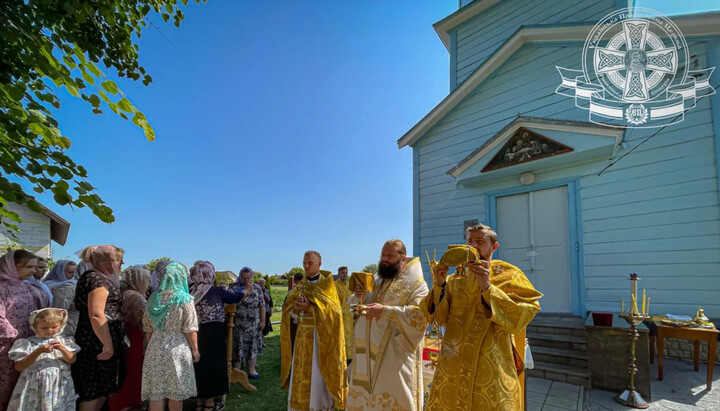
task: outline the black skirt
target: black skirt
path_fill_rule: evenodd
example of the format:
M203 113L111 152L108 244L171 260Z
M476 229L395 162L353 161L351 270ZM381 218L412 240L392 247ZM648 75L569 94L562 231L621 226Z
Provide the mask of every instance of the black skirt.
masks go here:
M229 393L226 351L226 327L224 322L208 322L210 323L200 324L198 334L198 347L200 355L200 361L194 364L196 384L197 384L197 398L205 399L224 395Z

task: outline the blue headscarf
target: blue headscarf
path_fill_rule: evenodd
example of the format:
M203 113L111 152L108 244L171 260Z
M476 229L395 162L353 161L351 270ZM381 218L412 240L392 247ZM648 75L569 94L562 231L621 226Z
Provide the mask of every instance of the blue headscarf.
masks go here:
M70 260L58 260L43 281L48 287L53 288L63 285L67 283L71 283L76 284L77 282L76 278L67 279L65 272L67 265L74 262Z
M193 296L189 294L187 278L187 270L184 265L177 262L172 262L166 267L158 289L151 295L148 301L147 308L148 314L156 329L163 330L165 320L173 306L182 306L194 300ZM173 292L170 300L165 303L162 302L161 293L166 290Z

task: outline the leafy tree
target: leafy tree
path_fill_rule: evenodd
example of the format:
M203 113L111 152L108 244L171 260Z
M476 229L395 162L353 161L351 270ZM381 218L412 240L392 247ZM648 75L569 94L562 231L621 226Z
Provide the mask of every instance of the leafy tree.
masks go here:
M15 232L21 216L7 208L9 201L27 205L32 210L42 212L33 195L12 180L28 182L36 194L51 192L58 205L88 206L102 222L114 222L113 212L94 191L95 187L88 181L86 169L71 159L67 153L72 141L62 134L57 120L53 118L51 110L62 107L55 91L63 87L72 96L86 100L94 114L102 114L104 109L108 109L142 129L146 138L153 142L155 134L145 115L136 108L113 81L107 78L100 65L124 77L149 85L153 79L138 62L138 41L144 28L154 24L148 19L158 13L165 23L172 19L176 27L185 18L178 2L187 5L187 0L1 0L0 5L0 124L0 148L0 222Z
M378 267L376 263L374 263L372 264L366 265L362 270L363 272L367 272L375 274L378 270Z
M149 262L147 265L149 268L151 272L155 270L156 265L161 261L172 261L172 259L168 257L160 257Z
M300 273L304 275L305 274L305 270L301 267L292 267L288 272L284 273L284 274L288 280L291 280L296 273Z

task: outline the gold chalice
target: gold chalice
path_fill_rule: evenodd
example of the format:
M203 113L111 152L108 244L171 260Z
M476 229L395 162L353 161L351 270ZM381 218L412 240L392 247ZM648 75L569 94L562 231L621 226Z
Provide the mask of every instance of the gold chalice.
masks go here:
M364 296L358 298L358 303L351 305L351 309L356 313L363 315L367 315L365 300L367 294L373 291L374 287L374 274L365 272L352 272L348 285L351 291L355 293L356 285L361 285Z

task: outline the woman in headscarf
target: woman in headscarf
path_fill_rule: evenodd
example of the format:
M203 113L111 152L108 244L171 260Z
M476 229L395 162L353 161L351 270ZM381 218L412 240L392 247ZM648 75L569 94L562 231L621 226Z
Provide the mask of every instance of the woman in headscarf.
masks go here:
M169 260L163 260L165 259L157 261L153 270L152 270L149 287L146 293L146 298L149 298L151 294L159 288L160 284L160 280L164 274L166 267L172 262Z
M126 378L118 393L109 399L110 411L118 411L140 406L142 402L141 393L142 372L144 353L144 336L142 322L147 303L145 296L150 280L150 271L145 265L137 265L129 268L124 271L121 282L121 290L123 290L123 303L121 309L123 316L125 331L130 341L130 347L125 352L124 359L126 370Z
M26 281L38 290L33 290L34 297L36 301L37 309L48 308L52 304L53 298L52 294L48 286L44 284L42 280L46 273L47 269L47 262L43 258L36 256L37 262L36 270Z
M199 323L198 342L200 357L200 361L194 364L197 387L197 410L219 410L224 408L224 404L220 403L215 404L214 398L225 395L229 392L227 366L227 359L225 355L226 339L226 332L224 308L224 304L235 304L241 301L250 291L246 288L235 292L227 291L217 286L213 286L215 279L215 267L208 261L197 261L190 270L190 282L189 291L193 295Z
M17 338L26 338L33 335L29 322L30 315L36 308L32 294L33 287L24 280L32 276L36 269L37 261L35 255L25 250L15 250L7 253L0 258L0 410L4 410L7 406L20 372L15 370L13 362L8 358L8 352Z
M74 304L80 313L75 338L81 349L77 356L77 360L71 369L76 391L79 396L79 411L98 411L108 397L118 391L121 372L122 345L124 337L123 318L120 309L122 302L122 295L119 289L119 263L117 259L116 247L111 245L103 245L95 248L90 254L90 259L93 269L82 274L77 284Z
M49 287L53 296L51 306L55 308L60 308L68 311L67 324L63 333L64 335L73 336L78 323L79 312L73 306L77 281L75 278L76 263L69 260L58 260L47 275L44 280L45 285Z
M193 364L200 359L197 340L198 322L192 295L189 293L187 281L187 270L184 265L171 261L159 277L160 283L159 288L151 295L143 321L144 330L148 335L148 344L142 372L142 400L150 400L150 411L164 410L164 403L167 398L170 411L181 411L183 400L195 396L197 392Z
M248 267L243 267L240 271L240 275L237 281L230 286L231 290L239 290L245 288L250 288L250 292L244 300L237 305L233 334L233 357L237 354L237 361L234 368L240 368L242 360L246 359L248 378L253 379L259 378L256 368L256 361L262 350L262 331L265 325L265 305L262 290L259 285L253 283L253 270Z

